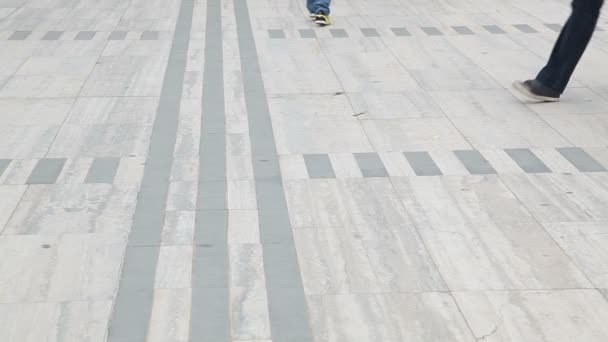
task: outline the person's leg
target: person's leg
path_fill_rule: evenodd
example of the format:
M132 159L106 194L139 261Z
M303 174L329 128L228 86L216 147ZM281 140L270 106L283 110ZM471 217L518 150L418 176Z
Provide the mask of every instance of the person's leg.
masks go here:
M315 8L314 4L315 0L307 0L307 8L310 13L317 13L315 12Z
M314 13L321 13L326 16L329 16L330 12L330 6L331 0L311 0L313 1L313 5Z
M548 63L541 71L536 79L543 85L556 91L563 93L594 32L604 0L574 0L572 4L572 13L561 32L559 37L555 45Z

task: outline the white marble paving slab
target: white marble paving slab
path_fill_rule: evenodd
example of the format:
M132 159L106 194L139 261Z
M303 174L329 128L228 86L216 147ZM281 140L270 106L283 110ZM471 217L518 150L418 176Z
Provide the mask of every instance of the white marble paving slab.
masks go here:
M260 243L259 230L259 219L257 210L229 210L228 215L228 244L256 244Z
M196 181L180 181L176 182L170 182L169 191L167 198L167 202L166 211L192 211L196 210L196 205L198 189Z
M608 222L569 222L563 223L556 222L552 223L544 223L543 225L561 247L572 259L576 265L580 268L596 287L603 288L608 288L608 252L606 248L608 245Z
M159 96L167 60L166 56L115 56L111 57L101 57L92 72L82 90L82 96Z
M553 106L549 106L545 103L530 104L528 108L539 114L548 116L555 115L578 114L597 114L606 113L608 108L608 100L604 98L595 92L588 88L570 88L562 96L559 103Z
M3 231L6 224L12 216L15 209L18 205L26 189L26 186L18 186L16 185L12 186L2 185L0 188L0 197L3 201L0 201L0 232Z
M117 288L124 249L126 245L126 235L122 233L96 233L92 234L68 234L60 236L0 236L0 248L4 257L0 261L0 266L3 276L0 280L0 303L18 303L52 301L104 301L113 299Z
M64 124L55 139L47 154L48 157L96 157L100 156L109 157L145 157L148 151L148 144L152 129L152 125L128 124L96 124L86 125Z
M256 195L255 182L251 180L244 180L242 181L228 181L227 186L227 208L231 210L233 209L238 210L253 210L257 209L257 202Z
M8 342L34 342L38 341L59 342L99 342L105 339L108 324L112 308L112 301L106 301L45 302L30 303L0 304L0 340Z
M75 100L68 98L66 99L4 99L0 100L0 107L3 113L0 119L0 122L5 125L59 125L63 123Z
M443 149L447 150L470 149L469 144L453 125L450 121L444 118L421 118L419 119L367 120L362 122L363 127L376 151L396 151L400 152L407 151L426 151L430 149Z
M195 159L199 158L200 138L202 111L200 101L193 99L183 99L181 104L176 143L174 150L174 158L180 158Z
M541 117L559 133L569 140L574 146L589 147L604 147L608 146L608 113L604 114L572 115L542 115ZM605 112L608 108L608 103L601 109Z
M345 227L337 227L335 228L314 228L298 229L294 231L294 238L300 264L305 292L310 295L328 295L358 293L378 293L388 289L380 283L375 273L374 267L367 255L367 251L364 243L354 229Z
M76 100L70 112L66 122L70 124L79 125L106 124L128 124L151 125L153 122L158 104L158 98L150 97L81 97Z
M474 224L458 226L437 226L421 229L420 233L440 272L452 291L465 291L520 289L542 289L587 288L593 287L588 280L555 243L542 227L536 223L490 223L488 224Z
M440 293L403 294L349 295L315 296L309 296L308 300L312 326L315 340L324 342L335 341L346 341L357 342L380 341L392 342L405 341L423 341L436 342L451 341L458 342L462 341L471 342L475 341L453 300L448 294Z
M494 175L487 176L457 176L435 177L393 178L392 182L398 195L401 199L413 222L420 228L429 227L458 226L472 227L497 223L513 224L528 223L535 223L534 219L500 178Z
M29 234L38 234L51 237L67 233L119 233L129 231L138 190L136 186L130 185L113 186L106 184L67 184L65 185L35 185L29 186L20 203L6 227L4 234L14 235Z
M251 155L227 155L226 165L227 169L226 174L227 180L233 181L240 180L252 180L254 177L254 175Z
M303 155L283 155L279 156L279 161L281 170L281 174L283 178L287 180L308 179L309 177L305 162Z
M293 228L322 227L329 227L344 226L349 223L349 213L345 203L345 200L336 180L316 179L312 180L294 180L286 181L284 185L291 223Z
M432 92L431 94L440 107L451 121L477 149L531 147L545 147L568 146L569 142L525 106L507 92L503 90L493 90L467 91L452 91Z
M192 290L188 288L182 289L155 289L153 303L148 332L147 342L164 342L168 341L177 342L187 342L189 337L190 330L191 302Z
M170 211L165 213L165 221L162 232L161 239L163 245L189 245L193 243L195 226L195 211Z
M561 342L580 340L595 342L604 341L608 336L608 329L605 324L608 314L608 304L597 290L565 290L561 291L524 291L502 292L475 292L455 293L454 296L477 340L482 339L489 342L543 341Z
M232 337L236 339L265 339L271 337L264 271L262 248L260 244L229 244L230 271L230 296L231 328Z
M408 71L425 90L447 90L470 89L497 89L500 85L484 71L465 57L445 39L440 37L433 39L418 37L407 40L407 44L400 41L399 37L388 37L383 39L391 50Z
M280 116L276 115L272 120L277 148L279 154L308 154L331 153L360 152L371 152L372 148L367 137L366 133L361 125L357 120L347 119L345 120L313 118L308 117L294 118L287 116Z
M597 182L583 174L547 174L545 175L502 175L501 179L531 213L541 222L583 222L604 221L608 220L608 190L600 186L602 182Z
M359 120L376 119L411 118L426 117L445 117L441 111L430 96L423 91L419 90L414 91L396 92L390 92L370 91L359 93L349 93L348 97L352 104Z
M182 181L186 181L193 182L198 180L199 164L199 160L197 159L175 158L173 162L171 174L171 181L175 182Z
M381 41L371 38L347 38L345 39L326 39L320 40L321 46L340 82L346 92L358 92L374 90L391 92L407 90L419 90L419 85L397 58L389 52Z
M154 288L157 289L182 289L191 287L192 279L192 271L193 249L193 245L175 245L173 246L161 246L159 252L158 262L156 270Z
M287 40L260 40L257 45L261 68L267 94L322 93L332 93L344 91L329 63L322 52L317 41L309 41L305 42L298 40L291 41Z

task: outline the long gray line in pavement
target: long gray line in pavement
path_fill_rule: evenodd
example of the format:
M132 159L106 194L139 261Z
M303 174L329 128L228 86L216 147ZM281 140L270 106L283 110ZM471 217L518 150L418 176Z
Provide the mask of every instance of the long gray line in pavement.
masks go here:
M304 290L291 228L268 105L247 4L247 0L235 0L234 5L246 105L251 143L257 201L260 219L259 226L264 258L264 263L272 340L276 342L313 342Z
M122 342L145 341L152 308L154 281L159 252L162 228L164 224L165 212L179 116L192 22L194 0L182 0L177 19L173 40L167 65L152 133L145 167L128 243L125 254L121 277L108 334L108 342Z
M199 164L198 191L196 208L193 267L192 272L192 295L190 341L195 342L231 342L229 306L229 262L227 244L227 229L228 223L227 200L225 122L226 116L224 84L222 17L222 7L221 0L207 0L207 8L203 87L202 98L201 135L199 149Z

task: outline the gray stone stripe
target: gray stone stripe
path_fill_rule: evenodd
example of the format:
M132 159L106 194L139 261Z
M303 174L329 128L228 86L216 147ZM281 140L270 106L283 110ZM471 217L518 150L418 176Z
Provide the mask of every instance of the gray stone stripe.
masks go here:
M388 177L389 175L382 161L377 153L355 153L354 156L357 163L364 178L365 177Z
M9 166L10 165L12 160L8 159L0 159L0 178Z
M65 33L62 31L48 31L42 38L42 40L57 40L61 38L61 36Z
M507 32L495 25L485 25L484 28L487 31L492 34L504 34Z
M442 36L443 34L440 30L435 27L421 27L421 28L427 35L432 36Z
M207 8L204 68L204 79L202 97L202 107L201 136L199 148L199 173L195 225L195 241L192 277L192 296L190 342L231 342L229 306L229 261L227 243L228 214L227 205L225 122L226 114L224 84L222 17L222 7L221 0L207 0Z
M79 31L74 38L74 40L92 40L96 36L98 32L94 31ZM49 31L40 39L45 41L59 40L65 32L63 31ZM25 40L31 35L32 31L15 31L7 40ZM141 33L140 38L142 40L159 40L159 31L145 31ZM122 40L126 39L128 32L124 31L114 31L109 34L107 38L109 40ZM283 31L281 30L273 30L276 31Z
M453 30L459 34L462 35L473 35L474 33L471 29L465 26L452 26Z
M391 28L391 31L397 36L403 37L407 36L411 36L411 34L406 28L400 27L398 28Z
M479 151L475 150L460 150L453 152L471 174L475 175L496 174L496 171L489 162L489 161L484 158Z
M174 36L165 74L156 116L150 141L149 150L128 244L126 249L121 279L118 290L108 334L107 342L145 341L148 329L153 299L154 277L158 260L159 248L164 218L178 122L192 21L194 0L182 0L177 19Z
M314 30L310 29L300 29L299 31L301 38L317 38L316 32Z
M404 155L417 176L439 176L443 174L428 152L405 152Z
M91 40L95 37L96 33L95 31L81 31L76 35L74 39L77 40Z
M28 38L31 34L33 32L29 31L16 31L7 39L10 40L24 40Z
M562 28L562 25L560 24L556 24L548 23L544 25L546 26L546 27L556 32L561 32Z
M120 162L120 158L96 158L93 162L85 179L85 183L107 183L112 184L116 175Z
M345 38L349 37L348 33L343 29L330 29L330 32L334 38Z
M537 31L533 28L530 26L526 24L517 24L512 26L516 27L515 28L524 33L537 33Z
M282 39L286 38L285 33L283 30L277 29L269 29L268 32L269 38L274 39Z
M27 180L26 184L54 184L62 171L65 164L66 160L65 158L48 158L39 160L37 164Z
M558 152L572 164L581 172L607 172L606 168L590 156L587 152L582 149L578 147L567 147L565 148L557 148Z
M157 31L145 31L141 34L140 39L143 40L158 40L159 38L159 32Z
M361 31L364 36L369 37L380 37L380 35L378 31L374 28L361 28Z
M552 171L530 150L526 148L521 148L517 149L506 149L505 151L519 166L524 172L529 173L551 173Z
M268 302L272 337L273 341L312 342L313 338L309 322L308 311L288 214L286 201L267 100L246 0L235 0L235 11L246 104L251 142L257 200L260 216L260 234L263 250Z
M336 178L335 173L328 155L326 154L308 154L303 156L308 173L309 177L314 179L327 178Z
M127 33L126 31L115 31L111 32L107 39L110 40L122 40L126 39Z

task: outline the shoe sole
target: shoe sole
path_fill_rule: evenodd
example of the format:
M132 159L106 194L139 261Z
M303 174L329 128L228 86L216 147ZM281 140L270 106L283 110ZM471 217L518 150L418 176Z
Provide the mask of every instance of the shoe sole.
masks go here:
M561 100L558 98L547 97L543 96L537 95L529 91L529 89L524 86L523 82L519 81L517 81L513 83L513 88L518 91L525 96L535 101L542 102L558 102Z

